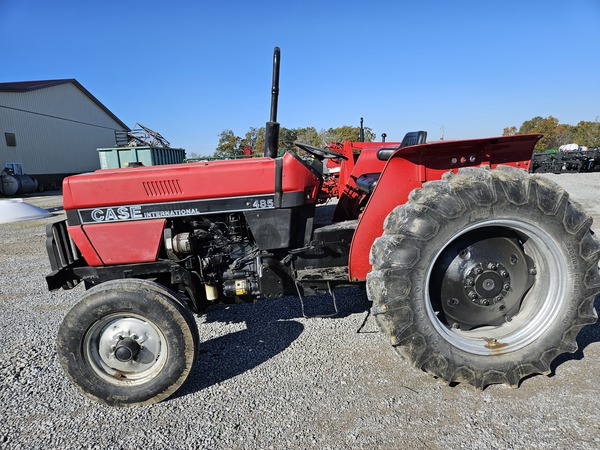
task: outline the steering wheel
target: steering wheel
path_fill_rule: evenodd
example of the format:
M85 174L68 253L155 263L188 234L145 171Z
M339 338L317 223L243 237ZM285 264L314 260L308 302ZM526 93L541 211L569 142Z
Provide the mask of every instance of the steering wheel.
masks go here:
M322 160L325 159L331 159L338 158L344 160L349 160L345 155L326 149L316 147L299 141L295 141L294 144L301 149L309 153L318 159Z

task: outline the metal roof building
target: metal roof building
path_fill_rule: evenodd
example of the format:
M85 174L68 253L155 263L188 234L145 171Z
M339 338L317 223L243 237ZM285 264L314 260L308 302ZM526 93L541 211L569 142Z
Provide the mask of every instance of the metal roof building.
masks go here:
M97 148L115 146L115 131L129 131L128 127L78 82L74 79L0 83L0 171L7 166L17 174L21 173L33 176L43 185L58 185L66 175L96 170L100 168Z

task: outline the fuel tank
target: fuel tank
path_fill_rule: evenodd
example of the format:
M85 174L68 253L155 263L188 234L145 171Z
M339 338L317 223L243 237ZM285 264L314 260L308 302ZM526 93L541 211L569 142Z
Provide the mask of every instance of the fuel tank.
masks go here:
M16 175L3 170L1 173L1 182L0 193L6 196L10 196L26 194L36 192L38 188L38 181L34 178L28 175Z

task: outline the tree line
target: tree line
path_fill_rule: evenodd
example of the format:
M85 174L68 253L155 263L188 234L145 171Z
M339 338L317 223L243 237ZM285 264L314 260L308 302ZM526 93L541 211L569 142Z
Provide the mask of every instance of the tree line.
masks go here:
M359 141L360 127L346 125L341 127L318 130L314 127L294 128L280 128L279 137L279 152L292 149L294 141L300 141L314 146L323 148L331 142L342 142L346 140ZM219 142L213 156L217 158L228 158L245 155L263 155L265 143L265 127L250 127L243 137L237 135L230 129L223 130L219 136ZM364 138L366 142L372 142L377 135L369 128L364 126Z
M542 151L553 149L558 149L561 145L575 143L581 146L592 147L600 146L600 122L581 121L576 125L560 124L559 119L550 115L546 117L537 116L522 123L520 127L512 126L504 128L502 135L507 136L519 134L540 133L545 134L536 145L535 150ZM331 142L359 141L360 127L344 125L340 127L318 130L314 127L294 128L281 127L279 135L279 149L281 153L294 147L293 142L300 141L318 147L323 148ZM243 137L237 135L230 129L223 130L219 135L219 142L212 156L219 159L250 155L255 156L263 154L265 142L265 126L261 127L250 127ZM368 127L364 127L364 137L366 142L373 142L377 135Z
M503 136L508 136L517 134L538 133L544 133L544 137L536 144L535 151L543 151L553 149L558 149L561 145L575 143L581 146L591 147L600 146L600 122L580 121L577 125L559 124L559 119L552 116L544 117L537 116L522 123L520 127L513 126L504 128L503 132Z

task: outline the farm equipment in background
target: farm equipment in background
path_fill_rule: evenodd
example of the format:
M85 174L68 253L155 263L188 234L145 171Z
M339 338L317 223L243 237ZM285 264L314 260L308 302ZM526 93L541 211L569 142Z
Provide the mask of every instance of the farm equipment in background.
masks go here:
M184 149L178 148L172 148L169 142L158 132L138 123L130 130L115 130L115 140L116 146L108 148L97 148L101 169L109 169L140 166L147 166L177 164L185 161L186 153Z
M600 170L600 147L594 147L590 148L575 146L578 148L572 149L559 149L558 151L540 152L534 152L532 158L532 162L530 170L533 173L571 173L592 172Z
M131 130L115 130L115 139L118 147L137 147L170 148L170 142L166 139L158 132L151 129L137 122Z
M340 196L340 185L344 187L363 149L378 149L386 146L397 147L401 145L401 142L365 142L365 136L363 124L363 118L360 119L359 138L357 142L348 141L342 142L331 142L328 146L330 151L343 155L345 159L337 158L331 158L326 160L323 172L323 180L318 199L318 203L325 203L332 198L336 198ZM387 135L384 132L383 137Z
M280 52L274 49L271 115L267 125L264 157L246 159L105 170L69 177L63 183L65 219L47 227L47 246L52 272L46 278L49 289L72 288L82 282L87 290L65 317L56 338L59 360L69 378L89 397L113 406L150 404L169 397L186 380L196 359L199 344L198 329L192 312L201 313L210 305L223 300L247 301L293 295L331 294L335 303L335 288L364 284L381 331L408 363L448 383L465 382L482 389L497 382L517 387L522 379L536 373L550 374L552 361L561 353L575 351L577 332L597 319L593 303L600 286L598 267L600 248L590 229L592 219L570 200L566 192L551 181L527 174L533 149L541 134L427 143L425 131L409 132L401 142L348 142L325 149L297 142L297 147L313 157L310 161L290 151L279 157L277 109ZM339 161L339 198L332 220L315 214L323 179L323 160Z

